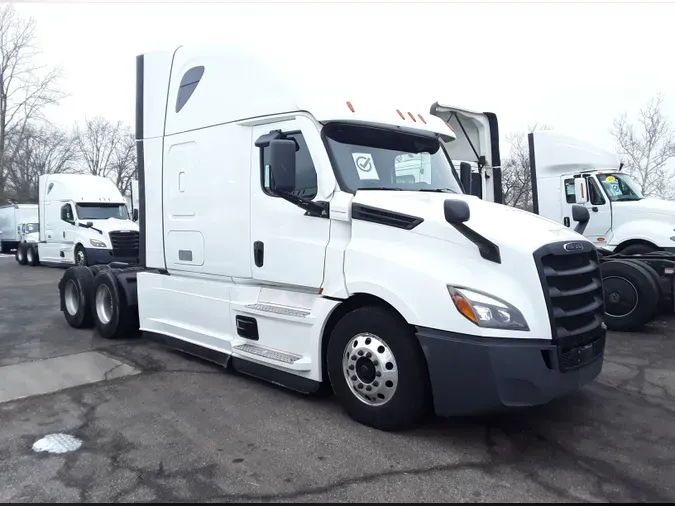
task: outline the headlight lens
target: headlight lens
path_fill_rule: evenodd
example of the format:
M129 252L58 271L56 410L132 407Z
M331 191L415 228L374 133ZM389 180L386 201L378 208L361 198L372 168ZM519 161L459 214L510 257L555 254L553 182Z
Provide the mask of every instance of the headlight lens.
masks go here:
M529 327L524 317L518 309L504 301L480 292L465 288L448 286L448 290L453 301L458 311L468 319L480 327L513 330L529 331Z
M105 248L106 246L107 245L103 242L95 239L90 239L89 241L92 246L94 247Z

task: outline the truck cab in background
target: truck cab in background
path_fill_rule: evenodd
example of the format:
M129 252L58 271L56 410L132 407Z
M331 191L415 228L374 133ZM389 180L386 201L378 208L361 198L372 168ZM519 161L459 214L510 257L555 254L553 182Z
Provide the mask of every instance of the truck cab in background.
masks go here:
M21 224L38 221L38 205L34 204L8 204L10 205L0 206L0 253L7 254L12 250L16 249L20 242Z
M16 256L19 263L34 265L38 263L90 265L103 264L119 261L134 263L138 260L139 237L138 225L130 220L125 200L113 182L106 178L98 176L73 174L40 175L38 184L39 196L39 240L37 244L27 242L18 245L24 251Z
M640 187L629 175L622 171L617 154L573 137L552 131L538 131L528 134L534 212L570 227L571 206L582 205L588 208L591 217L583 234L597 246L618 253L629 255L658 251L675 252L675 202L643 196Z

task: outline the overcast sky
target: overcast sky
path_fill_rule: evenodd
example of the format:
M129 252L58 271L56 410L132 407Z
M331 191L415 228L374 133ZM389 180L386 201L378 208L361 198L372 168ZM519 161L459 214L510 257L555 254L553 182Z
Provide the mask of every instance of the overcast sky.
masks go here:
M613 143L608 131L614 117L624 111L635 113L651 95L660 91L666 95L666 113L675 122L675 68L670 62L675 4L598 4L496 3L487 4L377 3L251 3L17 3L18 12L34 16L47 63L62 65L64 72L63 86L72 96L49 115L64 125L98 114L133 125L135 90L135 56L148 50L171 48L178 44L237 43L268 47L270 57L286 58L334 85L356 83L395 105L398 100L416 104L423 113L435 100L498 114L502 137L510 131L522 131L535 122L551 124L554 128L612 149Z

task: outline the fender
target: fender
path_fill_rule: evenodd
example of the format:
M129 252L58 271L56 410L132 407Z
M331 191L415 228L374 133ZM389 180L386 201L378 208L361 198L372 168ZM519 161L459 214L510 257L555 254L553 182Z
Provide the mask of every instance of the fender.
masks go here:
M360 293L372 295L378 297L386 302L399 312L408 323L419 322L419 317L412 307L407 304L398 296L395 293L380 285L368 282L360 281L355 282L347 282L347 289L350 296Z
M613 230L613 234L608 242L608 246L612 249L629 240L640 240L651 243L659 247L675 247L675 242L670 238L675 236L675 226L669 226L666 222L646 219L641 219L628 222L620 226Z

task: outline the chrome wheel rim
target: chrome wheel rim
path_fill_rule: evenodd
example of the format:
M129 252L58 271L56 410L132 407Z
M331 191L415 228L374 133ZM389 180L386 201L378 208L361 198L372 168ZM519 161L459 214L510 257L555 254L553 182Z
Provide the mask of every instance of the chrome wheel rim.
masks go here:
M95 303L97 316L100 322L104 324L109 323L112 318L113 307L112 296L109 289L106 285L102 284L97 287L95 298Z
M344 350L342 363L344 377L352 392L359 400L370 406L381 406L387 403L393 397L398 385L398 369L395 357L389 346L378 336L368 333L361 333L350 339Z
M64 292L64 296L66 309L70 315L75 315L79 309L80 301L80 292L78 286L73 279L67 281Z
M85 264L85 258L84 253L82 250L78 250L76 253L76 264L82 266L86 265Z

